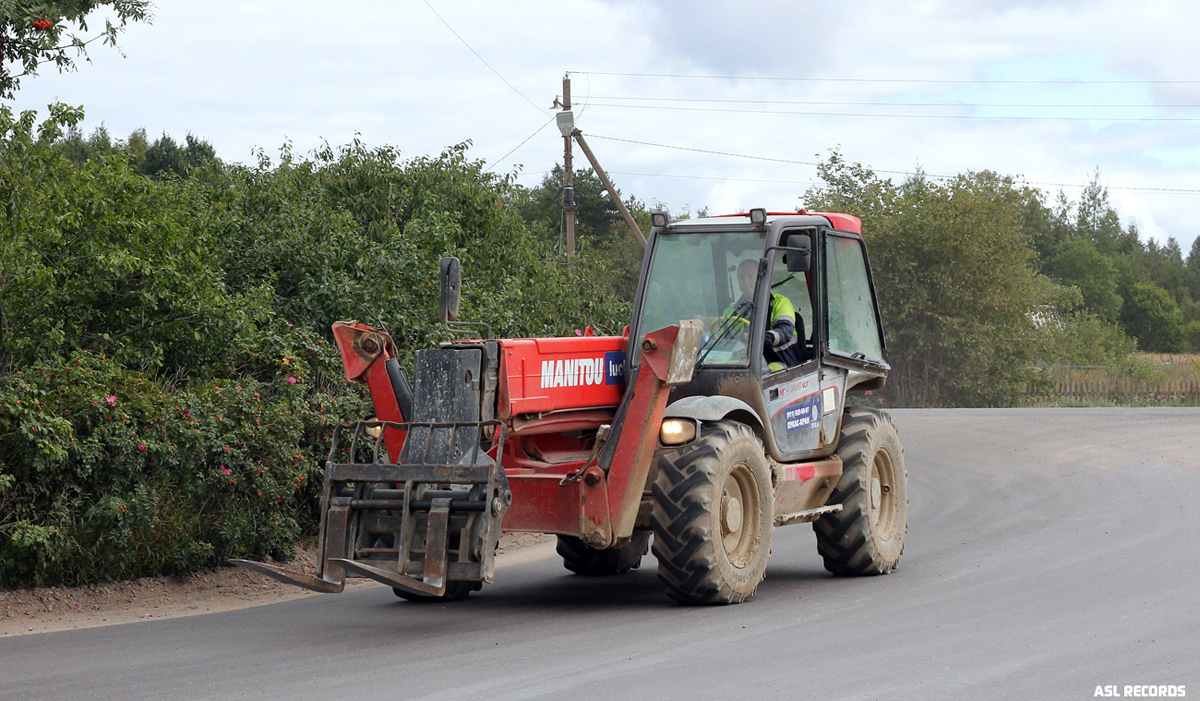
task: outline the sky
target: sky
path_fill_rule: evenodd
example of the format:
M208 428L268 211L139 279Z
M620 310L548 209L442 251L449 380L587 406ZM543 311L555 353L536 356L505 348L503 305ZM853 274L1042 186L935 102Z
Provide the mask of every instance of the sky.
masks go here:
M58 74L52 67L22 82L13 107L42 110L53 100L85 107L85 133L102 124L119 139L140 128L181 139L189 133L209 141L224 161L255 162L258 150L275 157L286 142L298 154L359 139L369 146L395 145L406 158L434 154L469 139L469 156L531 187L563 158L563 140L553 122L565 75L570 77L574 121L621 192L675 213L796 209L831 149L898 182L918 169L933 177L990 169L1043 189L1052 203L1060 190L1073 200L1097 172L1124 224L1136 224L1144 240L1176 238L1186 256L1200 231L1190 211L1200 203L1200 55L1194 39L1200 4L1167 0L973 0L852 1L604 0L497 2L418 0L335 3L300 0L157 0L152 24L132 24L120 38L121 52L96 45L76 72ZM576 166L587 164L576 148Z

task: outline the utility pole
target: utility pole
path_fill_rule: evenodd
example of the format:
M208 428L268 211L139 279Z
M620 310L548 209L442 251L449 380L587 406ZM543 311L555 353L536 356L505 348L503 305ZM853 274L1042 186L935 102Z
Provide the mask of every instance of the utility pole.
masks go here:
M573 165L571 135L573 128L573 115L571 111L570 79L569 73L564 75L563 86L562 112L559 116L558 123L564 138L564 185L563 198L566 222L567 256L568 263L572 261L575 251L575 214L576 208L573 185Z
M610 198L621 214L627 226L633 231L644 248L647 246L647 240L621 199L615 187L601 166L585 140L580 130L575 127L571 109L569 73L564 75L563 82L562 110L556 117L558 127L564 138L564 181L563 204L566 216L567 254L569 265L575 251L575 212L577 208L574 197L573 178L572 137L576 140L609 194Z

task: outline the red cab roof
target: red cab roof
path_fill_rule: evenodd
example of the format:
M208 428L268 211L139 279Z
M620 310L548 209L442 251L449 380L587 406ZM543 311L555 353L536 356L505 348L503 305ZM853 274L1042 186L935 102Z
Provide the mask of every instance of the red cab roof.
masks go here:
M857 216L841 213L813 212L800 210L789 212L767 212L768 217L807 215L822 216L829 220L834 229L861 234L861 221ZM713 218L728 217L749 217L749 212L719 215L713 215Z

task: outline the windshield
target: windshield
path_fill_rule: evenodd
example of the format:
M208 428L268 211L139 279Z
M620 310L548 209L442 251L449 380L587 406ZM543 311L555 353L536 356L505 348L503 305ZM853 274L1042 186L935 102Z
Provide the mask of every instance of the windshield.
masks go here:
M635 343L631 344L635 363L645 334L686 319L702 319L706 325L705 340L700 353L704 365L748 366L748 333L751 314L749 298L739 287L738 268L743 261L757 262L763 254L766 233L759 232L659 234L647 279Z

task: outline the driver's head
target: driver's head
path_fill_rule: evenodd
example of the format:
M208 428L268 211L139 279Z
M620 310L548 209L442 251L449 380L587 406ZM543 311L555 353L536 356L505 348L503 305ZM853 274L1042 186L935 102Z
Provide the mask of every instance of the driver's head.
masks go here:
M757 272L758 264L757 260L750 259L742 262L738 267L737 273L739 290L744 295L750 295L753 291Z

